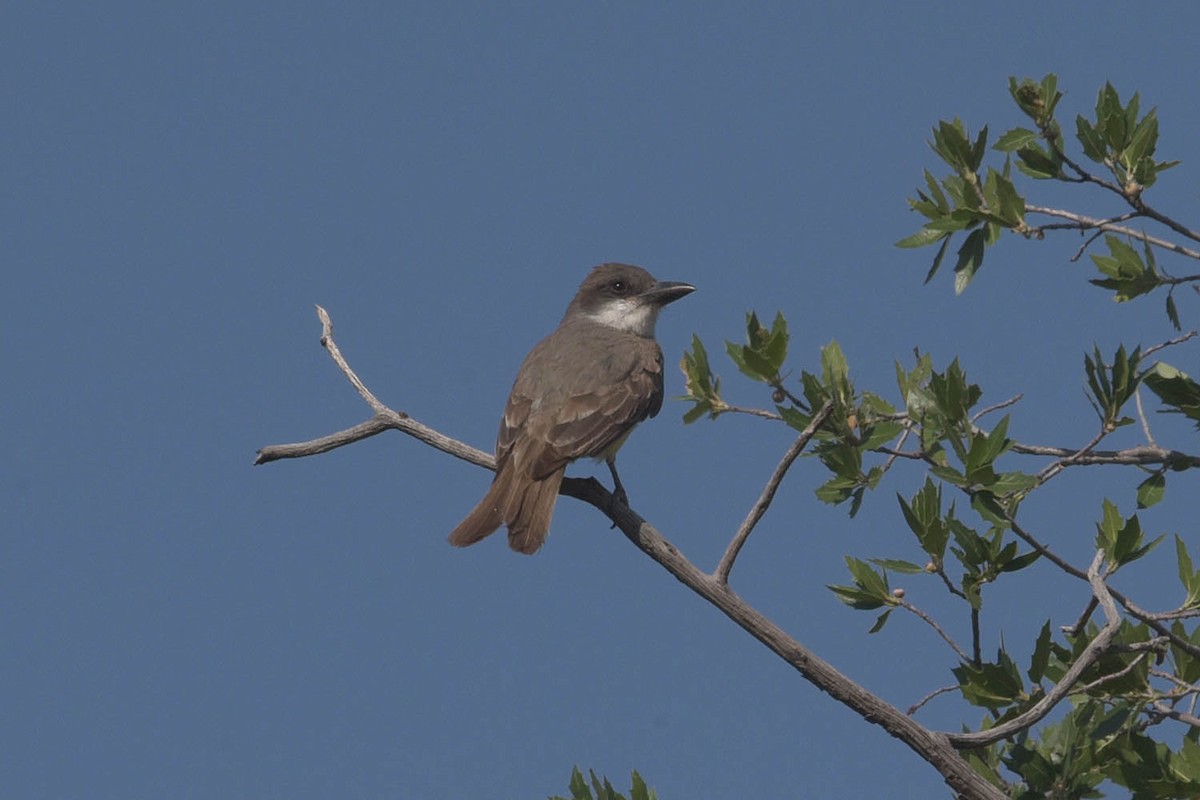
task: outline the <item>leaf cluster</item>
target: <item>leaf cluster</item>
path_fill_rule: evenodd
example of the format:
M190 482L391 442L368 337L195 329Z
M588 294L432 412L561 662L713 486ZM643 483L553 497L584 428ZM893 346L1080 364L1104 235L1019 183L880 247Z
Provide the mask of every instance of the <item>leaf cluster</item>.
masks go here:
M556 795L548 800L627 800L627 798L613 788L607 777L599 778L593 770L589 770L589 779L585 779L579 768L575 766L572 771L569 787L571 794L569 798ZM635 769L632 773L632 786L628 799L629 800L656 800L657 795L653 790L648 788L645 782Z
M1091 620L1100 598L1085 581L1083 614L1069 627L1044 623L1025 660L1001 640L992 659L983 657L982 615L993 611L984 589L1032 568L1057 569L1076 582L1085 573L1058 556L1018 521L1024 499L1076 464L1132 465L1142 473L1135 493L1138 510L1152 507L1165 499L1168 472L1193 469L1200 459L1156 444L1142 415L1149 445L1115 454L1096 448L1106 435L1135 421L1130 405L1143 385L1161 401L1160 412L1182 414L1200 427L1200 383L1165 362L1147 363L1152 349L1118 347L1109 357L1094 346L1083 358L1081 381L1099 423L1096 437L1077 449L1019 443L1014 418L988 416L1015 401L980 410L983 393L956 358L940 370L927 353L895 369L895 400L856 386L846 355L836 341L821 348L819 367L790 378L786 368L789 338L786 319L778 312L768 327L751 311L744 342L726 342L726 353L743 377L770 390L774 411L745 409L727 403L699 336L682 360L690 407L685 422L741 410L781 421L798 432L809 428L816 409L832 409L805 455L817 459L829 474L814 491L819 501L847 505L851 517L898 463L922 469L925 481L912 495L895 494L915 557L844 557L850 580L826 587L852 609L878 614L869 632L880 632L895 612L913 614L932 627L956 654L950 671L963 702L985 711L981 732L1006 723L1021 733L963 753L979 772L1014 797L1098 797L1106 780L1130 789L1135 797L1200 796L1200 729L1191 729L1180 747L1150 737L1154 727L1171 718L1195 719L1175 707L1195 708L1200 696L1200 574L1182 537L1174 536L1182 602L1175 610L1147 616L1114 590L1126 616L1114 620L1107 604L1103 629ZM928 171L910 206L927 220L919 231L897 244L902 247L938 246L927 280L933 279L955 240L955 290L964 290L1005 230L1036 239L1055 225L1033 226L1029 215L1048 213L1018 193L1015 179L1028 178L1102 187L1134 208L1119 220L1147 217L1200 242L1200 237L1145 206L1141 193L1175 163L1155 160L1159 124L1155 110L1142 114L1138 94L1124 104L1111 84L1101 89L1093 118L1077 117L1074 137L1086 160L1102 165L1107 173L1093 176L1071 157L1056 112L1063 97L1052 74L1039 81L1010 79L1009 95L1033 126L1011 128L990 147L987 126L972 134L961 120L942 121L932 130L931 149L950 171L940 179ZM1172 292L1183 282L1200 283L1200 276L1174 279L1157 262L1161 239L1135 237L1107 220L1057 226L1098 230L1080 252L1102 236L1107 252L1090 255L1100 276L1090 281L1122 303L1166 287L1168 319L1181 327ZM1166 536L1148 536L1137 513L1123 516L1116 501L1102 499L1093 539L1104 581L1148 556ZM910 576L914 585L945 593L970 624L971 646L962 649L938 622L914 605L894 575ZM1039 728L1027 712L1041 701L1070 695L1070 708ZM1021 469L1031 457L1053 459L1039 470ZM1004 158L997 166L985 164L991 151Z
M1075 121L1075 139L1084 157L1102 166L1111 179L1089 173L1069 156L1062 128L1054 113L1064 94L1058 90L1057 77L1051 73L1040 80L1009 78L1009 95L1034 127L1013 127L998 138L991 149L1004 156L999 168L983 164L989 139L986 125L974 136L960 119L939 122L932 132L931 149L951 171L940 179L926 169L923 185L907 203L927 220L920 230L896 243L902 249L939 245L925 282L937 274L957 233L966 234L954 254L955 291L961 294L972 281L983 263L986 248L997 243L1005 229L1028 238L1042 238L1046 230L1057 227L1089 228L1089 224L1035 226L1027 220L1031 205L1015 185L1011 168L1032 179L1095 184L1117 194L1136 210L1130 217L1151 216L1142 202L1142 192L1155 183L1159 174L1180 162L1154 160L1160 127L1155 109L1141 115L1138 93L1125 104L1111 83L1100 90L1092 119L1079 114ZM1164 286L1172 290L1179 281L1165 274L1156 264L1149 238L1144 239L1144 259L1119 237L1110 234L1105 240L1110 254L1091 256L1102 276L1090 282L1113 293L1115 301L1124 302ZM1178 330L1180 323L1172 292L1167 293L1167 314Z

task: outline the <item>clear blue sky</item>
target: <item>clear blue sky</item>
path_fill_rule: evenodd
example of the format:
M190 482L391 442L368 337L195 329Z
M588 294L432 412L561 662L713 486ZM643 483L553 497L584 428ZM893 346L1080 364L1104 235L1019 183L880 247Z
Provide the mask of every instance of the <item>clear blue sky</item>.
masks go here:
M1194 4L1093 3L1077 13L1057 4L853 3L805 10L797 4L344 4L10 3L0 25L4 120L0 128L4 313L0 497L0 791L6 798L537 797L564 791L572 764L593 765L625 789L633 767L668 797L945 797L940 778L905 748L830 700L635 550L592 509L562 500L548 545L533 559L510 554L500 537L458 552L443 538L484 492L490 475L393 433L309 460L250 467L257 446L325 435L369 414L320 348L313 303L330 309L343 352L384 402L469 443L489 449L515 368L528 348L553 327L588 266L623 259L699 288L663 314L659 338L672 365L695 332L718 354L751 308L791 320L794 369L815 366L819 345L837 338L863 386L895 398L892 364L919 346L943 365L958 355L991 403L1025 391L1010 432L1021 440L1082 445L1095 426L1080 387L1083 351L1170 338L1160 299L1119 307L1083 282L1091 267L1067 263L1078 242L1005 243L964 297L953 297L948 277L921 286L930 255L891 247L920 223L903 203L933 159L924 141L940 116L1003 129L1020 122L1005 93L1008 75L1060 74L1065 120L1089 108L1106 78L1161 109L1161 157L1185 160L1151 197L1195 224L1199 117ZM879 635L822 587L845 580L842 554L917 558L892 499L918 478L898 471L854 521L814 500L820 467L802 461L736 567L733 584L752 602L859 681L902 707L950 681L951 653L912 619L896 619ZM683 404L671 403L622 450L622 474L635 507L694 560L710 569L790 438L788 430L746 417L682 426ZM1131 512L1134 476L1067 475L1026 508L1030 524L1069 557L1086 562L1102 489ZM1019 658L1044 619L1071 620L1087 598L1039 565L1024 583L991 595L1011 616L984 618L991 648L1002 631ZM1119 585L1154 608L1179 600L1166 552ZM1196 533L1186 474L1145 522L1150 531ZM923 711L922 721L954 729L965 717L948 697ZM731 399L769 403L717 357ZM901 580L916 603L941 608L937 585ZM1095 214L1115 210L1095 198L1054 197ZM1169 358L1196 373L1196 345ZM1195 297L1180 297L1185 324L1197 324ZM964 618L945 619L965 639ZM672 368L667 394L683 390Z

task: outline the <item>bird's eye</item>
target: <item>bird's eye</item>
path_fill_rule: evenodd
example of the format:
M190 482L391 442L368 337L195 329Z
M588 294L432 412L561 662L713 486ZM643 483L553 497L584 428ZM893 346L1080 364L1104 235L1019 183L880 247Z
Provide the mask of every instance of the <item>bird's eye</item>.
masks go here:
M622 281L618 280L611 283L611 290L616 294L620 295L626 293L626 284Z

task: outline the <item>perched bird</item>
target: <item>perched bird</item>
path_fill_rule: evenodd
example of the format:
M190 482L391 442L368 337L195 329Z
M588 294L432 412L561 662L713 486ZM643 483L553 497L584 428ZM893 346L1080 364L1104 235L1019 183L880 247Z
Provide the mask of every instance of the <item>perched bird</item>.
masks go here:
M657 315L664 306L694 291L694 286L682 282L658 281L640 267L610 262L593 268L569 305L558 327L530 351L519 369L503 414L496 445L496 474L485 497L449 535L450 544L461 548L482 540L503 524L507 526L510 548L529 555L537 551L546 539L561 481L568 464L585 456L606 461L612 475L617 501L628 502L614 464L617 451L636 424L659 413L663 398L663 361L661 349L654 338Z

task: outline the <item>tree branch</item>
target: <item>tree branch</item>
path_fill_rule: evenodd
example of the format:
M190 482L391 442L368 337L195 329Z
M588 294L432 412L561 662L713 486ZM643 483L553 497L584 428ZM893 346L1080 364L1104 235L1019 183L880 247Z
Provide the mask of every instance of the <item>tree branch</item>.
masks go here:
M565 478L559 493L586 502L608 517L634 545L798 671L809 682L910 747L941 774L949 787L960 797L969 800L1004 800L1006 794L990 783L957 752L946 735L931 731L836 670L743 600L725 582L700 570L635 511L614 501L610 492L593 478ZM257 465L284 458L312 455L391 429L403 431L439 450L487 468L495 468L492 456L448 437L382 405L362 386L333 344L328 315L318 309L325 331L321 340L341 370L377 413L372 419L347 431L296 445L276 445L260 449Z
M730 572L739 553L754 528L770 506L778 487L788 470L832 411L833 406L832 401L827 401L818 411L778 463L758 499L751 508L746 517L731 540L713 575L720 583L727 583Z
M957 748L970 748L986 746L1014 735L1027 729L1042 719L1064 698L1069 694L1084 672L1095 663L1108 647L1119 627L1121 621L1111 594L1099 572L1104 559L1104 551L1099 548L1087 573L1093 594L1105 612L1106 624L1086 647L1059 681L1045 696L1025 712L1012 719L986 730L973 733L951 733L945 734Z
M1110 220L1094 218L1064 210L1034 205L1026 205L1027 213L1036 213L1069 220L1074 224L1063 226L1049 225L1029 228L1034 235L1039 231L1060 228L1067 228L1081 230L1098 230L1121 234L1187 257L1200 260L1200 252L1167 240L1159 238L1126 226L1115 224ZM1119 193L1116 187L1111 187Z
M906 600L900 599L898 606L912 613L934 629L934 630L950 647L963 662L970 664L971 660L961 648L945 631L936 621L916 606ZM907 712L911 715L912 711Z

